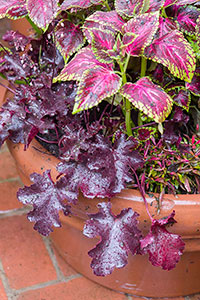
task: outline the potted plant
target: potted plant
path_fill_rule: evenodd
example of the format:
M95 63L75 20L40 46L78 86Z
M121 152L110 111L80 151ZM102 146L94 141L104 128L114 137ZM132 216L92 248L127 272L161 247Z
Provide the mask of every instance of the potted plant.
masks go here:
M18 32L10 31L3 36L9 47L1 45L1 56L0 73L10 81L9 91L13 94L2 106L0 113L0 145L8 139L11 152L15 158L22 180L27 184L29 174L32 184L18 190L18 200L25 204L31 204L33 208L28 215L28 219L35 223L34 227L40 234L47 235L62 223L62 229L54 230L52 238L66 260L85 275L100 283L123 292L146 296L161 297L183 295L199 291L200 244L199 240L200 176L200 102L200 77L199 55L200 35L199 31L200 13L198 1L191 0L133 1L118 0L114 1L90 0L83 1L69 0L16 1L10 0L0 4L0 17L19 18L26 17L36 31L29 36L25 36ZM94 274L84 263L92 258L91 266ZM91 238L101 236L96 246ZM184 252L185 243L188 252ZM175 225L168 230L168 225Z

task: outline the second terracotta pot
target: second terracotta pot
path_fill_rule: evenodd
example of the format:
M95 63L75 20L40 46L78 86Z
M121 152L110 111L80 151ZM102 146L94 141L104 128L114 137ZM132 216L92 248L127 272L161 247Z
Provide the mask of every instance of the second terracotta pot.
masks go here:
M73 207L74 216L70 217L64 217L61 213L62 228L55 228L51 236L54 245L65 260L77 271L94 281L109 288L122 292L140 296L151 297L173 297L186 295L200 292L200 199L199 195L184 195L175 197L171 195L165 195L163 201L162 210L159 216L156 215L156 199L147 196L150 211L157 219L168 215L175 209L177 224L170 228L170 231L181 235L186 245L185 251L175 269L169 271L165 271L158 267L153 267L148 260L148 256L134 256L130 255L128 265L124 268L115 270L111 275L104 277L98 277L93 274L90 265L91 259L87 253L90 249L94 247L98 240L90 239L82 235L82 230L88 213L93 213L97 212L96 204L102 200L98 199L86 199L80 195L79 204ZM30 184L29 175L33 172L41 173L47 169L51 169L54 180L57 176L56 165L59 161L47 152L35 139L27 151L23 152L23 145L15 145L10 142L8 144L10 150L16 162L19 174L25 184ZM146 212L144 204L139 192L134 190L125 190L112 199L112 209L115 214L119 213L121 209L130 207L139 213L140 228L145 235L150 227L149 219Z

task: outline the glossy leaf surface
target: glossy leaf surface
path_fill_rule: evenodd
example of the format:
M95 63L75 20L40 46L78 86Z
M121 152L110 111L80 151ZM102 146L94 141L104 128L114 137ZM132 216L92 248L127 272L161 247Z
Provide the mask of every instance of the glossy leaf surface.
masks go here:
M159 86L154 84L149 78L145 77L140 79L135 83L126 83L122 88L120 92L125 97L137 108L145 114L154 120L159 123L164 121L169 114L171 110L173 102L172 98Z
M99 213L88 215L91 219L86 222L83 232L87 237L92 238L99 235L101 239L94 249L90 250L88 253L92 258L91 266L93 270L95 275L100 276L104 276L112 273L115 268L120 268L124 267L127 263L128 253L135 254L139 247L139 240L141 236L141 231L137 228L138 222L137 220L138 214L130 208L122 210L120 214L116 216L111 212L111 202L106 203L98 203Z
M35 0L27 0L27 9L29 13L29 16L31 19L39 28L46 29L50 23L57 14L58 10L58 0L39 0L41 1Z
M179 78L188 82L191 82L196 66L196 61L194 52L192 48L188 42L187 42L182 33L177 30L175 30L155 40L153 42L150 46L146 47L144 51L144 55L148 58L154 61L162 64L168 68L173 75Z
M73 23L67 20L63 21L62 21L56 26L55 33L56 43L57 47L60 51L64 58L66 58L70 56L82 46L84 42L83 34L79 27L74 25Z
M84 72L80 83L78 88L77 95L73 112L76 113L80 111L88 109L99 104L105 98L115 94L119 89L121 85L121 78L116 74L112 71L100 66L95 67L95 68L88 70Z

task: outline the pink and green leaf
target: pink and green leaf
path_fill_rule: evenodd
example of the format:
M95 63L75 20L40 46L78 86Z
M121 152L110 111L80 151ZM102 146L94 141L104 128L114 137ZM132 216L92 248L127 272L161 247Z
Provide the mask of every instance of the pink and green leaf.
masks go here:
M150 0L148 12L147 10L148 14L149 12L153 12L157 11L161 9L165 2L165 0Z
M178 25L180 30L189 35L194 35L195 33L195 29L197 25L197 20L200 15L200 11L195 7L191 6L187 7L181 7L178 12L176 19L176 21Z
M31 19L38 27L43 29L46 30L48 26L51 22L56 16L58 12L58 0L39 0L41 1L35 0L27 0L27 8L29 15L29 16Z
M25 2L26 4L26 0L24 0L24 4L14 6L7 10L6 14L6 18L7 17L11 19L17 19L25 17L28 13L26 7Z
M25 4L23 3L26 1L22 0L1 0L0 3L0 18L4 18L6 15L7 11L11 9L16 6L20 6Z
M107 30L113 33L114 34L115 34L115 30L111 26L98 23L99 22L91 21L85 21L85 22L82 28L82 31L86 38L89 44L91 44L93 36L92 37L92 33L93 29L98 29L102 31L107 31Z
M155 84L147 77L140 78L136 83L127 83L121 88L120 93L130 101L134 106L156 122L159 123L163 122L167 117L171 111L172 105L173 105L173 101L171 97L159 86Z
M182 33L177 30L174 30L163 36L153 41L151 45L145 48L144 54L147 58L159 63L167 67L172 74L177 77L188 82L191 82L196 66L195 54L192 48L188 42L187 42Z
M144 13L148 8L149 6L148 7L149 0L116 0L115 3L115 8L118 14L123 17L132 17L136 15Z
M85 9L90 7L90 6L99 4L103 1L101 0L66 0L62 3L61 8L63 10L67 10L72 8L76 8Z
M59 22L55 29L55 35L56 45L59 50L65 59L71 55L82 47L84 43L84 39L83 34L79 27L74 25L73 23L67 20L61 20L63 21Z
M92 41L92 49L96 57L100 62L105 63L112 63L113 59L109 56L108 51L109 50L113 50L113 48L115 44L115 35L111 32L107 30L94 29L91 31Z
M71 61L65 65L65 66L59 75L55 78L54 77L54 82L60 80L64 81L69 80L76 80L80 81L83 74L86 70L92 69L97 66L101 66L108 69L108 70L112 70L113 65L111 64L104 64L98 61L90 47L91 46L87 46L79 51Z
M113 95L117 93L121 86L122 80L119 76L112 71L105 68L101 66L97 66L92 69L87 70L84 72L79 85L75 102L73 113L77 113L77 112L91 108L99 104L104 99Z
M156 13L148 13L134 17L124 25L123 30L125 34L124 34L122 42L123 42L125 51L129 54L138 56L138 55L142 54L144 48L150 44L156 31L157 31L159 23L159 12L154 12ZM131 40L131 34L132 36L132 43Z
M161 37L174 30L178 29L177 26L177 25L173 20L165 18L160 17L159 20L159 37Z
M188 111L189 109L190 104L191 100L191 96L189 91L181 85L179 86L175 86L167 91L170 96L172 97L175 104L183 108Z
M200 98L200 76L194 75L192 80L191 83L186 83L186 87L190 92L196 96L199 96Z
M178 5L187 5L195 3L199 1L200 0L166 0L164 6L165 7L175 4Z
M200 18L199 16L196 22L195 33L195 34L197 38L197 44L200 45Z

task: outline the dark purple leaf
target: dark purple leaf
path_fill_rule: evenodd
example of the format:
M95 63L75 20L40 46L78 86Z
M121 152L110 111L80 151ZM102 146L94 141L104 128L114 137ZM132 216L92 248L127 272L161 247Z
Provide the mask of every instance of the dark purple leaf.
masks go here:
M157 31L159 23L159 12L154 12L156 13L147 13L133 18L124 25L123 30L124 31L123 42L126 53L138 56L143 52L144 48L150 44L156 31Z
M11 9L16 6L19 6L24 5L25 1L23 0L1 0L0 3L0 18L4 18L6 15L7 11Z
M179 106L186 109L188 112L189 108L190 102L191 101L191 97L189 91L188 91L184 88L183 87L179 88L180 87L176 88L176 87L167 92L172 97L174 102Z
M56 25L55 33L56 43L57 47L60 51L64 58L66 58L70 56L75 52L82 47L84 43L83 34L79 27L80 26L76 26L71 22L67 20L63 20Z
M135 15L141 14L145 12L148 8L148 1L146 0L127 0L129 1L123 0L116 0L115 3L115 8L118 14L122 16L123 17L132 17Z
M99 213L89 215L90 219L85 224L83 232L87 237L92 238L96 236L100 236L101 238L100 242L96 246L96 247L88 252L89 256L93 257L91 264L93 270L95 275L100 276L104 276L112 273L115 268L120 268L124 267L127 263L128 255L129 251L134 255L139 247L139 240L141 237L141 233L137 226L138 226L137 218L139 215L130 208L122 210L120 214L116 216L111 212L111 203L98 203Z
M58 11L58 0L39 0L41 1L35 0L27 0L27 9L29 13L29 16L31 19L38 27L43 29L46 30L48 26L51 22L56 16Z
M189 7L181 7L179 8L176 20L180 30L190 35L194 35L195 33L195 28L197 24L197 20L200 15L200 11L196 8L192 6L187 6Z
M145 128L139 128L137 131L137 139L140 141L146 141L150 139L156 132L156 129L155 128L147 127Z
M173 101L171 97L159 86L154 84L148 77L144 77L140 79L135 83L126 83L122 88L120 92L123 96L127 98L135 107L151 118L153 118L156 122L160 123L164 121L171 111L172 105L173 105Z
M191 83L186 83L186 88L196 96L200 96L200 76L194 75L192 80Z
M101 0L80 0L82 1L78 0L66 0L62 3L61 8L63 10L67 10L71 8L76 8L85 9L90 7L90 6L99 4L103 1Z
M10 30L5 33L2 38L3 38L3 40L9 43L9 46L14 47L16 51L24 51L26 46L27 46L30 41L30 39L17 31L14 31Z
M147 58L151 59L156 62L160 63L167 67L173 75L179 78L188 82L191 82L196 66L196 61L194 52L192 48L188 42L187 42L182 33L177 30L173 30L167 34L153 41L151 45L145 48L144 53Z
M79 51L71 61L66 65L65 66L61 73L55 78L54 77L54 82L61 80L65 81L68 80L78 80L80 81L84 71L92 69L97 66L101 66L108 69L108 70L112 70L112 64L104 64L98 61L90 47L91 46L87 46Z
M185 244L179 235L173 234L167 231L165 227L169 224L172 224L176 222L174 219L175 212L173 211L167 218L158 220L153 219L151 229L147 236L141 241L141 248L144 252L149 254L149 259L153 266L161 266L165 270L170 270L174 268L180 259L184 249Z
M80 111L88 109L97 105L104 99L113 95L118 91L121 85L122 79L116 74L112 71L100 66L97 66L92 69L88 70L84 72L77 90L77 96L75 102L73 113L76 113Z
M55 183L52 180L50 174L50 170L46 170L42 175L35 173L31 174L30 178L33 183L32 185L28 187L20 188L17 194L18 200L24 204L33 204L33 210L28 213L28 218L30 222L35 222L34 229L38 231L41 235L49 235L49 233L53 231L51 227L60 227L61 225L59 218L59 211L63 211L66 216L70 213L70 208L64 201L66 197L65 181L61 178L59 182Z

